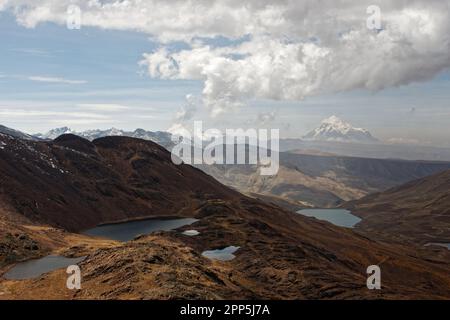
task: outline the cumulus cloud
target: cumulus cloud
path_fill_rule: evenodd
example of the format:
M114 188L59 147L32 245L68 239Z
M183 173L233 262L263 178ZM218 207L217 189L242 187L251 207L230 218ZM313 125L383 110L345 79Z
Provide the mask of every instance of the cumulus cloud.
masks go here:
M440 71L450 66L450 49L448 35L444 32L438 37L431 38L428 34L420 38L421 27L411 24L411 28L417 30L412 39L405 38L405 34L398 29L376 33L366 29L351 30L341 35L339 41L330 46L314 42L293 42L282 39L273 39L268 36L260 36L231 48L213 48L209 46L195 47L177 52L170 53L164 48L145 56L150 76L166 79L196 79L204 81L203 95L205 104L212 107L214 113L219 113L230 107L240 106L244 99L253 98L284 100L301 100L308 96L326 93L332 93L361 88L375 91L390 87L408 84L415 81L427 80ZM239 55L239 60L233 57Z
M160 48L144 55L143 63L152 77L166 79L186 79L203 81L203 104L211 109L213 115L244 105L248 99L300 100L309 96L358 89L377 90L427 80L450 66L450 0L376 1L381 10L382 28L378 30L369 30L366 25L367 14L366 9L373 1L352 0L320 1L307 0L303 1L281 0L276 2L265 0L252 1L220 0L213 1L157 0L111 0L107 1L91 0L87 1L75 0L0 0L0 9L13 11L18 22L27 27L33 27L42 22L49 21L65 25L67 17L66 11L69 4L78 4L82 12L82 25L121 30L134 30L147 33L160 44ZM209 40L219 36L231 41L225 45L213 45ZM183 41L188 45L182 50L174 50L171 42Z
M189 131L183 124L177 123L175 123L171 125L166 131L174 135L179 136L185 136L184 132L189 132Z
M198 100L194 95L190 94L189 93L186 97L186 103L175 115L175 121L178 122L184 122L192 119L194 116L197 110Z
M199 99L195 95L189 94L185 96L185 104L175 114L172 125L166 130L175 135L182 135L181 133L188 129L186 127L186 122L193 119L197 111L198 107L200 103Z

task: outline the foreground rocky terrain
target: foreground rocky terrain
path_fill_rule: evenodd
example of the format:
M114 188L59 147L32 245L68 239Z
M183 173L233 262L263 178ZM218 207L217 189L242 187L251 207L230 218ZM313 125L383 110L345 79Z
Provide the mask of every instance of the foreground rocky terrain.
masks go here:
M202 220L191 226L200 231L200 235L193 237L183 236L180 231L158 233L148 236L142 236L130 242L107 247L93 248L85 261L80 264L83 276L83 288L79 292L65 289L66 274L63 270L52 272L37 279L18 281L1 281L0 288L3 298L96 299L234 299L241 298L302 299L446 298L450 293L448 254L431 258L428 251L404 246L372 241L351 231L338 228L324 222L320 222L289 214L277 208L258 203L250 199L243 199L238 203L228 204L217 200L209 201L194 212ZM200 255L203 250L223 247L231 244L240 246L235 259L227 262L212 261ZM383 290L371 291L366 288L365 267L371 264L379 264L383 271ZM77 245L67 250L70 254L85 255L85 250L77 252L83 248ZM262 217L255 217L255 209Z
M214 299L263 298L272 299L318 299L433 298L444 299L450 297L450 255L442 249L439 253L411 245L395 244L383 239L375 241L360 233L286 211L277 206L244 196L226 187L199 170L186 165L176 166L165 149L149 141L122 137L101 138L92 142L67 134L52 142L32 142L1 135L0 170L3 234L0 246L9 249L1 251L0 257L2 274L17 262L51 253L67 256L88 256L80 265L83 277L82 290L72 291L65 287L67 276L61 269L30 280L0 280L0 299L197 299L201 298ZM140 236L130 242L122 243L79 235L78 232L101 223L157 216L193 217L200 220L192 225L169 232L161 232ZM214 261L202 256L202 251L232 246L240 247L232 261ZM382 290L368 290L366 286L366 267L375 264L382 268ZM198 230L200 234L191 238L180 232L188 228ZM15 242L11 237L22 239L23 243Z

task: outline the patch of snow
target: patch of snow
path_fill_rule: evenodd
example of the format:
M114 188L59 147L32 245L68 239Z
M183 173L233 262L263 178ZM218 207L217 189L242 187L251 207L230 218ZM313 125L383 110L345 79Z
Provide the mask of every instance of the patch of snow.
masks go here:
M378 140L374 137L371 134L368 130L362 128L354 127L349 123L342 120L336 116L332 116L323 120L320 126L307 134L303 137L305 140L328 141L358 142L377 142Z

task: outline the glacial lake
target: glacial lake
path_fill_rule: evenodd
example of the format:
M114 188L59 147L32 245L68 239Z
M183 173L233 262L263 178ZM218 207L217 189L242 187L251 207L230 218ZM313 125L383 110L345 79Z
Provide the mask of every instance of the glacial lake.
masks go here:
M231 246L230 246L225 248L221 249L205 251L202 254L203 256L208 258L212 260L229 261L234 259L235 257L234 253L241 247Z
M350 213L350 211L343 209L303 209L296 212L309 217L314 217L320 220L324 220L329 222L335 225L343 227L352 228L362 219Z
M82 234L100 237L124 242L129 241L140 235L144 235L159 231L168 231L179 228L183 226L189 225L199 220L190 218L189 218L184 218L180 219L150 219L135 221L113 224L102 225L86 231Z
M60 256L51 255L43 258L31 260L20 263L15 266L6 273L5 272L4 278L10 280L20 280L37 278L43 274L59 269L66 268L71 265L75 265L79 263L85 259L85 257L73 258L68 258Z

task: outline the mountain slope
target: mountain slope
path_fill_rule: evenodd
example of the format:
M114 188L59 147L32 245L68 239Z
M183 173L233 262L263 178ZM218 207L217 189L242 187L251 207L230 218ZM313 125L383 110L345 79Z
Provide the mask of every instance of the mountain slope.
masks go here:
M162 147L152 142L124 137L110 137L98 139L91 142L74 135L62 135L53 142L33 142L16 139L6 136L0 138L0 144L4 143L4 148L0 150L0 179L2 183L1 198L30 220L50 224L74 231L91 227L103 222L155 215L184 215L183 208L189 208L193 201L197 201L196 195L201 189L200 198L219 193L224 197L230 192L207 176L198 175L198 170L186 165L177 166L172 163L169 153Z
M303 138L307 140L328 141L358 142L377 142L378 140L372 136L370 132L366 129L353 127L348 123L335 116L331 116L330 118L324 119L319 127L306 134Z
M187 299L210 298L216 299L257 298L275 299L388 298L450 298L450 256L432 257L419 248L373 241L352 231L283 210L276 206L246 197L222 185L199 170L186 165L177 166L171 163L169 152L152 142L124 137L101 138L92 142L73 135L64 135L52 142L31 142L0 135L0 141L6 141L6 147L0 151L0 204L11 209L9 216L18 222L25 220L39 230L48 224L72 231L77 231L104 222L155 216L189 216L201 220L188 227L197 229L200 233L197 237L185 237L180 231L162 232L140 237L131 242L90 249L73 242L71 246L59 248L57 252L66 252L76 256L89 255L80 265L83 272L83 291L65 291L66 275L63 271L55 271L33 280L15 281L0 279L1 298L8 298L131 299ZM212 262L200 254L205 250L221 248L229 245L240 246L234 260L227 262ZM383 291L369 291L366 287L366 267L373 264L382 264L383 276Z
M387 233L393 235L398 235L410 240L417 241L423 244L430 242L437 242L450 243L450 170L443 172L410 182L395 188L382 192L370 195L359 200L349 202L344 205L357 215L364 219L357 227L363 230Z
M4 134L12 136L18 138L28 140L36 140L36 138L32 136L17 130L12 129L4 126L0 125L0 134Z

